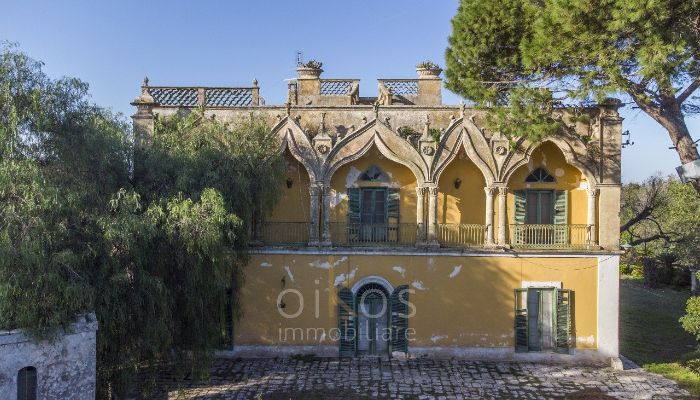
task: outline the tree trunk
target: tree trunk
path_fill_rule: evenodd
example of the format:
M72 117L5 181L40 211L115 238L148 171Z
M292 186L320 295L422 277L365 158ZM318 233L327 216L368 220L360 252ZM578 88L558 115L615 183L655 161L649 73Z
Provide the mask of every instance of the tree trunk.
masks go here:
M681 109L681 104L676 102L667 106L655 113L647 113L663 126L667 131L679 157L682 165L700 159L700 154L695 143L694 143L686 124ZM692 184L697 193L700 195L700 181L692 181Z

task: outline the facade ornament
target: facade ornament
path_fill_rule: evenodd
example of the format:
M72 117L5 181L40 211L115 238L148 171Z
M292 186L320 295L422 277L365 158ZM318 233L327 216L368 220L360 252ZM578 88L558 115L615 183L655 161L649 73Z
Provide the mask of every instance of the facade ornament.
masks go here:
M150 105L155 104L154 98L150 95L149 88L148 83L149 85L149 80L147 76L145 76L141 87L141 93L137 98L133 100L132 105Z
M495 153L498 155L505 155L507 151L507 149L506 147L502 145L497 145L495 149Z
M289 116L291 112L291 104L292 103L289 102L285 103L285 112L287 116Z
M320 134L324 134L325 132L325 120L326 114L327 113L323 112L321 114L321 122L319 128L319 132Z
M392 119L388 116L386 117L385 118L385 122L388 127L390 124L390 119Z
M435 149L431 146L427 146L422 149L422 151L423 153L428 156L432 156L435 152Z
M465 104L463 100L460 100L460 118L464 118L465 110Z
M378 101L374 103L373 107L373 111L375 115L375 119L378 119L379 107L379 103Z
M367 124L368 120L369 119L365 116L362 117L363 124Z
M329 150L330 150L328 146L324 144L321 144L317 146L317 150L322 154L327 154Z

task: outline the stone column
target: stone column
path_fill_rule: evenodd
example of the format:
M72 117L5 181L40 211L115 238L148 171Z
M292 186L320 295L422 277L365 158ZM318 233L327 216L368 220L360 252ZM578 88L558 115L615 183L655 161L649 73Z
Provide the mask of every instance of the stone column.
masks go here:
M426 231L424 210L425 196L427 189L426 187L416 187L417 200L416 201L416 225L417 233L416 244L420 245L425 243L426 235Z
M500 186L498 189L498 200L499 214L498 237L498 246L507 246L507 239L506 235L507 231L507 217L506 208L508 188L504 186Z
M322 225L321 246L331 246L330 221L330 214L331 210L330 203L331 199L330 192L330 185L325 184L320 187L321 189L322 218Z
M496 193L496 188L492 187L485 187L484 190L486 194L486 203L485 226L485 246L489 247L493 247L495 245L494 238L494 197Z
M587 191L588 197L587 206L587 222L589 233L589 246L597 246L598 242L597 237L597 225L596 221L597 213L597 201L599 190L595 188L589 188Z
M438 187L428 187L427 189L429 194L428 201L428 216L427 239L427 244L430 246L439 246L437 238L437 205Z
M310 201L310 213L309 236L309 246L319 246L319 215L320 211L319 200L319 195L320 191L318 186L313 183L309 185Z

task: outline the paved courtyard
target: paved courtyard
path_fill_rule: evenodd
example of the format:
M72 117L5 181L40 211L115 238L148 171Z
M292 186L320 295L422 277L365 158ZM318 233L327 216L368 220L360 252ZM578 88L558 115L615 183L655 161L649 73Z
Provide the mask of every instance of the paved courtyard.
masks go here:
M213 366L210 379L206 382L195 383L187 380L178 384L161 375L159 380L160 390L158 398L183 399L362 399L370 398L411 399L542 399L555 398L578 399L686 399L691 397L673 382L662 377L639 370L615 371L608 368L576 367L524 363L421 359L399 360L351 359L217 359Z

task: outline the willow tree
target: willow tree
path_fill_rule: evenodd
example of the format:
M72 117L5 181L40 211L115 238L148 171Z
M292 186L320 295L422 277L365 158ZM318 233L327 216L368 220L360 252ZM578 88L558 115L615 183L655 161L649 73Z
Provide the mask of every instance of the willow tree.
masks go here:
M572 108L590 105L609 96L623 96L664 127L683 164L699 160L700 156L684 119L700 110L700 100L694 94L700 83L700 0L659 0L653 1L615 0L462 0L456 15L452 21L452 30L446 55L446 84L449 89L482 106L496 106L491 119L493 126L508 136L524 136L537 141L561 130L560 122L550 117L552 109L565 105ZM694 182L695 189L700 194L700 182Z
M124 119L90 103L87 84L72 78L53 80L42 71L42 65L11 45L0 44L0 328L22 328L39 337L52 336L75 320L76 314L94 311L99 322L97 356L98 398L124 397L141 381L133 378L142 368L156 361L177 362L185 373L203 371L211 353L226 338L226 303L235 299L235 291L227 298L227 288L239 284L248 251L247 223L250 215L267 211L275 202L285 167L278 143L259 118L248 118L231 125L205 118L201 109L187 115L160 119L149 146L141 156L145 172L137 179L131 178L133 145L131 133Z

